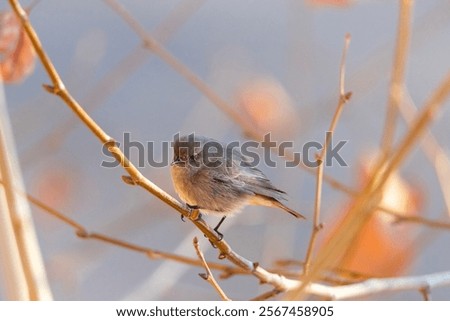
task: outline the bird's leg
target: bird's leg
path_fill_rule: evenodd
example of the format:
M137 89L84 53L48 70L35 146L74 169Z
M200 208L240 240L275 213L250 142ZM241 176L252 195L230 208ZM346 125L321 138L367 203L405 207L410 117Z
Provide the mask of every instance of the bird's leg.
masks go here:
M217 225L213 230L217 233L219 237L219 241L221 241L222 240L224 235L220 232L218 230L221 225L225 219L226 218L225 214L221 219Z

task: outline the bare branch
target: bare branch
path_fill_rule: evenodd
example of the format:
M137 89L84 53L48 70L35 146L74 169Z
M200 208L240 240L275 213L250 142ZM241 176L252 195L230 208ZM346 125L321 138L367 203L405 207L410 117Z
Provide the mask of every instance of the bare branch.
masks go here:
M418 276L402 277L379 279L371 279L360 283L336 287L330 291L330 298L336 300L354 299L380 293L406 291L411 290L423 292L423 289L430 290L430 289L450 285L450 271L443 272Z
M250 301L264 301L272 298L280 294L280 291L276 290L271 290L257 296L257 297L251 299Z
M399 24L397 34L397 39L391 78L385 125L383 132L382 145L381 145L383 153L388 154L391 148L395 132L395 128L398 106L402 104L403 97L404 81L406 66L411 34L413 0L400 0Z
M421 147L426 157L433 167L437 175L443 196L445 205L447 209L447 213L450 215L450 187L448 183L450 180L450 160L445 150L440 145L438 141L432 133L431 130L427 130L424 135L423 139L421 141ZM401 114L408 124L409 126L417 112L417 108L414 103L407 89L405 89L403 103L398 106Z
M424 217L417 216L413 216L395 215L396 222L399 223L414 223L433 228L440 229L450 230L450 222L446 222L442 221L428 219Z
M429 287L426 287L419 289L419 291L422 295L425 301L431 301L431 292Z
M208 265L200 248L197 237L194 237L193 242L194 247L198 256L204 267L206 271L206 273L200 273L199 276L201 277L209 283L218 293L222 299L222 300L227 301L231 301L228 297L220 287L218 283L216 281Z
M345 37L345 42L340 67L339 85L340 91L338 103L326 136L325 142L320 154L317 158L318 165L317 170L316 180L315 201L313 221L313 227L306 255L304 269L304 273L307 274L309 270L310 265L314 248L319 231L324 227L320 221L320 216L322 192L322 187L324 171L324 166L323 161L326 156L330 143L330 139L334 132L336 126L345 104L351 98L351 93L345 93L344 83L345 81L345 61L351 37L349 33Z

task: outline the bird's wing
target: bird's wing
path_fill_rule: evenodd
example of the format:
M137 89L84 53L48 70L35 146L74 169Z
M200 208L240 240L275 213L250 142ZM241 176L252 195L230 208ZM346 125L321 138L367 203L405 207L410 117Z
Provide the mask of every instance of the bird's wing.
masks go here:
M232 162L227 158L227 178L233 182L233 184L246 191L247 193L255 195L260 195L279 200L285 199L285 192L276 188L265 175L264 173L250 164L250 160L239 152L238 150L233 150Z

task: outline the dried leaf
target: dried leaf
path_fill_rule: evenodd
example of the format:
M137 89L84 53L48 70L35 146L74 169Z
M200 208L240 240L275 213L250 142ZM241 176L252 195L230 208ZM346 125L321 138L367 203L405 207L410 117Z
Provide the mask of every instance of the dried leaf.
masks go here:
M34 69L36 54L33 47L20 22L13 12L0 12L0 79L6 83L18 83L24 80Z
M377 277L391 277L400 275L409 267L416 254L413 242L416 235L417 225L396 223L393 216L377 210L370 218L359 232L357 236L340 261L337 268L354 271L366 275ZM381 196L380 205L408 215L418 215L422 206L422 194L400 177L399 173L394 173L387 182ZM335 234L344 218L340 217L332 228L325 232L325 242L332 242ZM370 161L363 162L360 178L362 186L366 183L371 171ZM343 210L342 214L348 212L348 208ZM353 206L349 203L348 207Z

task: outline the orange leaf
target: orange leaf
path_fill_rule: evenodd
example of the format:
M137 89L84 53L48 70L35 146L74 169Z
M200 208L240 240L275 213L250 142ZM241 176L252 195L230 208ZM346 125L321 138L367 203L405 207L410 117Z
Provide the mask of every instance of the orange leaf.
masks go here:
M18 83L25 79L34 69L36 54L33 47L20 22L13 12L0 12L0 79L6 83Z
M417 226L405 223L395 223L395 218L388 214L381 211L375 211L358 233L355 239L341 259L336 268L347 270L375 277L390 277L402 274L410 265L416 254L413 242L417 231ZM421 194L414 188L400 177L399 173L394 173L388 180L383 190L379 205L407 215L418 215L422 206ZM350 203L332 227L324 233L324 243L333 242L333 238L340 227L341 223L352 204ZM371 171L370 161L365 160L360 177L362 185L366 183Z

